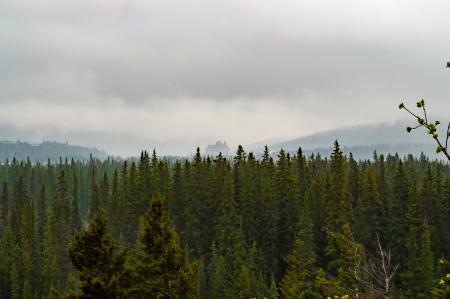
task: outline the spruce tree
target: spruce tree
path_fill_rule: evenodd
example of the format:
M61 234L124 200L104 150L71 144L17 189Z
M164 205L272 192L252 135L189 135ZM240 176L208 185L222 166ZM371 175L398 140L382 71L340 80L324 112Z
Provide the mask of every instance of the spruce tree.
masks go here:
M209 291L208 294L209 294L208 298L215 299L221 299L232 298L231 292L233 291L229 288L229 283L226 278L226 264L225 260L223 256L219 254L214 244L213 243L212 250L212 254L211 261L208 268Z
M260 209L260 213L257 217L258 224L257 237L257 243L260 247L262 249L264 261L264 270L266 274L266 280L269 280L272 273L278 273L279 258L273 258L275 257L279 257L278 250L278 220L279 216L275 193L274 177L275 167L267 146L266 145L260 165L261 172L260 175L260 197L259 201Z
M83 298L87 299L102 298L106 299L111 298L125 298L127 287L129 282L125 265L127 254L127 250L118 250L112 238L107 232L107 224L104 216L104 212L101 209L92 219L88 227L75 235L69 250L71 259L74 266L77 271L79 279L78 289L69 291L65 294L61 295L61 298Z
M316 275L316 264L315 266L316 257L313 240L312 222L310 216L309 205L306 201L306 205L303 207L300 222L300 229L294 242L294 245L292 253L286 257L287 271L281 282L281 292L285 298L297 298L301 299L305 298L320 298L320 295L315 288L314 280Z
M10 270L10 283L11 287L10 296L11 299L20 299L21 297L20 279L18 271L15 263L13 263Z
M70 222L71 220L71 227L73 231L78 231L81 227L81 219L79 205L79 185L78 178L75 173L73 176L72 196L71 209Z
M356 204L355 215L355 227L357 228L355 231L356 238L366 246L366 248L372 252L376 249L377 243L377 235L382 235L382 223L384 216L382 204L381 200L373 167L369 164L364 167L362 173L362 187Z
M102 197L100 190L100 188L98 184L95 172L94 170L91 175L91 196L89 214L89 218L92 219L102 207L103 206Z
M280 257L285 256L288 254L293 243L294 237L298 228L298 216L300 213L300 202L298 196L298 192L289 155L282 149L281 149L278 156L277 166L275 176L275 191L279 214L277 228L280 233L278 234L279 252ZM282 270L284 270L285 262L281 259Z
M326 198L327 202L326 213L327 213L326 224L326 228L330 231L339 231L344 224L350 224L353 219L352 204L351 194L348 190L345 165L345 160L339 144L336 140L335 142L333 151L331 155L330 180L330 183Z
M128 294L129 298L165 298L169 299L182 298L193 298L196 294L196 286L194 265L189 263L184 250L180 247L177 234L171 225L170 220L164 207L162 196L158 195L153 199L149 213L142 219L138 238L136 254L131 264L133 283Z
M8 185L6 181L2 183L2 189L0 197L0 233L1 233L9 221L9 216L8 218L10 206L9 205L9 196Z
M368 280L365 268L365 254L364 247L359 243L355 241L349 225L345 223L339 232L328 231L328 244L326 250L327 256L331 258L327 268L327 274L323 270L319 272L316 279L317 286L321 289L324 296L350 296L350 298L361 298L367 291L370 286L366 284Z

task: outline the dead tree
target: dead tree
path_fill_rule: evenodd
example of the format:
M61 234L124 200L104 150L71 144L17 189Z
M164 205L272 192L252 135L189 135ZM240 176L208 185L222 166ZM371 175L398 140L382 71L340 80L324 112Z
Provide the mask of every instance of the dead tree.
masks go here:
M398 268L398 265L393 266L392 264L390 251L382 248L378 235L377 236L377 242L378 246L376 255L370 263L371 270L371 274L373 281L373 293L374 298L389 299L390 294L392 285L392 280Z

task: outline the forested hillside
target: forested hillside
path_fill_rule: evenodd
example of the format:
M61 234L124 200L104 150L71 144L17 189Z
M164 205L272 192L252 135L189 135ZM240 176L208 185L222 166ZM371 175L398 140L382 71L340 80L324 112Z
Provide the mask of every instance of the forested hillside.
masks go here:
M89 148L80 146L70 145L66 143L62 143L46 141L38 144L32 144L25 142L12 142L0 141L0 161L4 162L7 160L12 161L15 157L18 161L29 159L33 162L47 162L49 159L54 162L59 160L60 158L64 159L66 158L70 159L73 158L77 160L89 160L91 155L98 159L107 159L107 153L96 148Z
M167 162L143 151L139 161L62 160L58 163L36 164L14 161L0 165L1 194L0 199L0 298L43 298L60 296L66 298L96 298L89 286L94 283L110 292L105 298L323 298L336 295L351 298L430 298L449 286L450 280L440 280L445 263L439 261L450 256L450 168L448 164L426 158L374 155L372 160L356 161L349 152L345 157L336 141L331 157L316 155L305 156L300 148L294 156L282 150L272 159L267 146L261 160L239 147L233 159L228 160L222 156L204 158L199 150L193 159Z

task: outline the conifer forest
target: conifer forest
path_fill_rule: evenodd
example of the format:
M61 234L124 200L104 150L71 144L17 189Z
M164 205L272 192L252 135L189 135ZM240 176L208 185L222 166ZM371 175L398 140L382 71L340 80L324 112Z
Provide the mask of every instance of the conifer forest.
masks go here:
M450 299L450 0L24 0L0 0L0 299Z
M444 162L421 157L374 154L373 159L356 161L350 153L343 153L337 141L330 157L304 156L301 147L295 155L282 150L273 158L267 147L263 155L258 157L239 146L233 158L203 156L199 149L192 159L166 160L144 151L138 159L121 161L92 159L87 162L61 160L56 163L33 164L29 161L7 161L0 166L1 193L0 200L0 298L7 298L328 298L418 298L448 298L449 279L445 275L450 249L450 166Z

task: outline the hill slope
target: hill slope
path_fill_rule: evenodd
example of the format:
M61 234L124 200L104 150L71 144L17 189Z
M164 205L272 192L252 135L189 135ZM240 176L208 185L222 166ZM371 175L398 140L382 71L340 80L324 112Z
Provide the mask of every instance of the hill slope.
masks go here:
M33 162L45 162L49 159L52 161L56 161L60 159L71 158L82 160L88 160L92 154L92 156L99 159L107 159L107 153L98 149L72 145L65 143L61 143L45 141L39 144L34 144L18 141L16 142L0 141L0 161L4 161L7 159L11 160L15 158L18 160L25 160L28 158Z
M318 133L306 136L283 141L278 143L268 144L271 152L277 152L282 148L287 151L294 152L301 146L307 153L316 152L328 155L331 151L332 144L336 139L342 145L345 153L352 152L358 158L371 158L375 150L380 153L386 154L388 153L404 155L410 153L418 156L422 151L429 156L435 158L435 147L431 139L428 135L423 132L416 132L409 134L405 131L406 123L398 122L392 124L376 124L351 127L345 127ZM260 153L264 150L260 143L247 146L247 149L256 153Z

